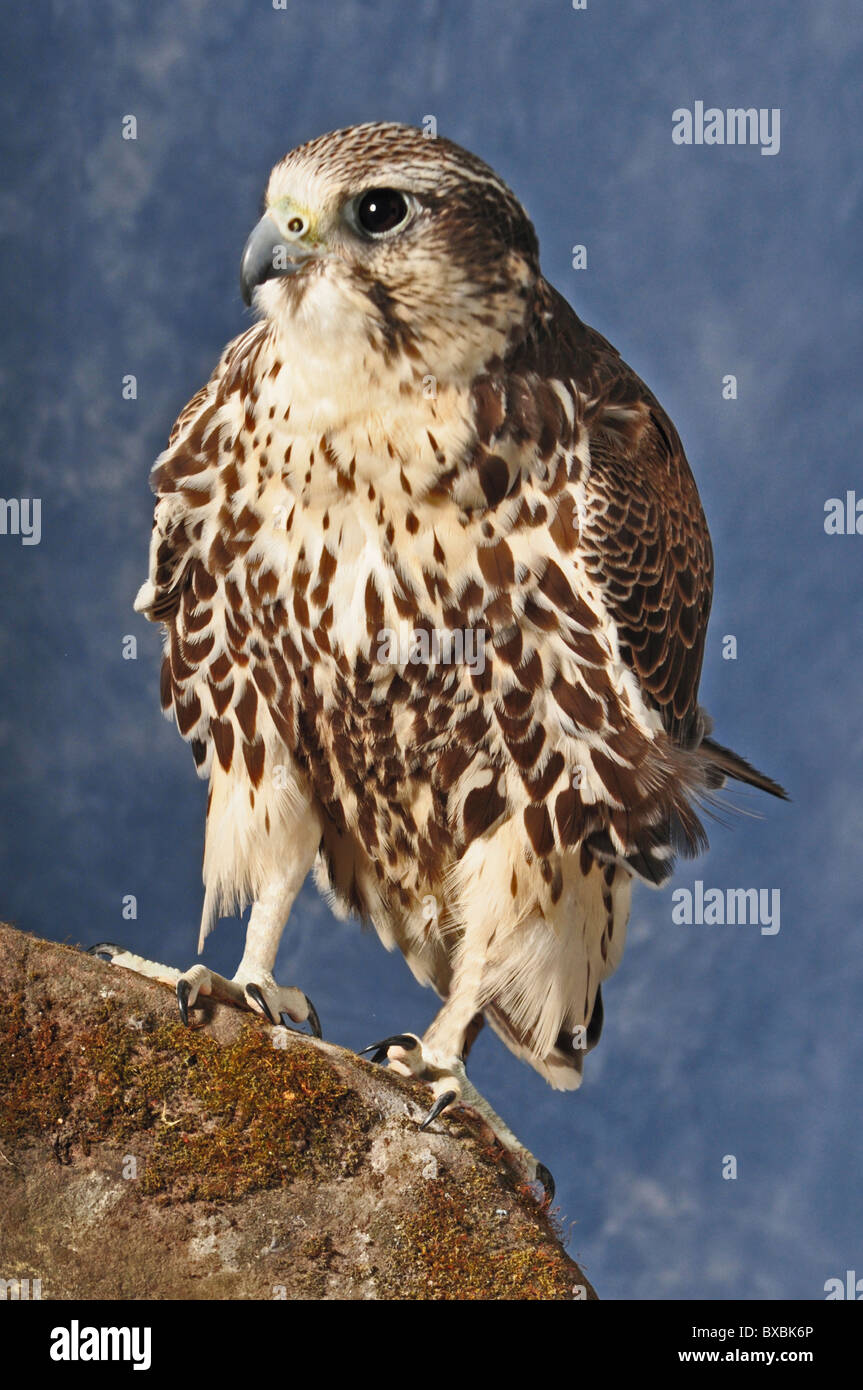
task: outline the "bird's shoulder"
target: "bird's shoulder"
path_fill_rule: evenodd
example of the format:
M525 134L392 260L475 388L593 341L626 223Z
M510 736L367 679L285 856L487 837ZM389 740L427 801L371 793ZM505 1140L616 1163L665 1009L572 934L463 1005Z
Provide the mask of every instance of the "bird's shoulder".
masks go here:
M216 497L215 478L224 460L224 438L234 430L234 437L239 440L249 402L256 390L256 367L265 339L265 326L258 322L227 344L207 382L190 398L175 420L166 448L156 460L150 475L151 490L156 494L148 580L138 593L135 608L152 620L171 623L195 570L203 570L203 515L207 503Z

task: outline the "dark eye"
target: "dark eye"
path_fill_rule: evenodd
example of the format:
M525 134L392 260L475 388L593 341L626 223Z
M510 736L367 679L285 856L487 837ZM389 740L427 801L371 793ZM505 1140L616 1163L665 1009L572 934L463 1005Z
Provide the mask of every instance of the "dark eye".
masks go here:
M408 199L400 192L393 189L383 188L370 190L361 196L356 205L356 221L361 230L371 236L378 236L396 229L407 220L410 210Z

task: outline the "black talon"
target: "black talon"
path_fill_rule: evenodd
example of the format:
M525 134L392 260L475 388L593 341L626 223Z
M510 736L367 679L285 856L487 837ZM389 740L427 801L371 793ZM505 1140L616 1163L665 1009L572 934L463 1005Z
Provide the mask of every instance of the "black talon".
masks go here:
M310 1026L311 1034L318 1039L322 1039L322 1030L317 1012L308 997L304 995L308 1008L307 1020ZM295 1031L303 1035L308 1036L295 1022L287 1011L283 1010L280 1014L280 1021L283 1026L291 1031Z
M259 986L255 983L246 985L246 994L252 998L260 1007L268 1020L272 1025L276 1025L276 1020L271 1011L265 999Z
M413 1050L417 1045L417 1039L410 1035L402 1034L392 1036L370 1045L360 1051L360 1056L370 1052L374 1054L370 1060L374 1063L381 1063L386 1059L389 1046L399 1046L408 1051Z
M322 1030L318 1014L312 1002L305 996L308 1009L308 1021L313 1035L318 1039L322 1039Z
M554 1179L550 1171L544 1164L537 1162L536 1169L536 1179L543 1187L549 1204L553 1200L556 1188Z
M177 981L176 992L181 1020L184 1025L188 1027L188 1002L191 991L191 985L189 981L181 978Z
M115 943L111 942L102 942L86 948L85 953L95 956L105 955L108 960L112 960L114 956L124 953L125 948L119 946Z
M457 1092L453 1091L447 1091L437 1098L425 1118L419 1126L420 1130L425 1130L441 1113L448 1106L457 1099Z

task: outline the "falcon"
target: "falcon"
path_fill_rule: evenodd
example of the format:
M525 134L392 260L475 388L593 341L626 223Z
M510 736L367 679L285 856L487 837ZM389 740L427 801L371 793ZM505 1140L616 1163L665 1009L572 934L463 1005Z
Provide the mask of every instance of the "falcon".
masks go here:
M432 1086L430 1121L456 1101L474 1106L535 1178L547 1175L466 1079L465 1060L483 1021L555 1088L575 1090L603 1025L602 984L620 963L634 879L662 885L678 853L695 854L707 844L698 813L729 777L782 797L782 788L714 740L697 697L714 574L709 532L678 433L655 397L602 336L586 325L541 275L536 234L520 202L489 166L454 143L399 124L366 124L322 136L290 152L271 172L263 213L242 254L241 287L257 321L227 347L210 379L183 409L152 475L156 504L149 573L135 608L165 628L161 697L209 784L200 947L217 918L251 908L242 959L230 982L200 964L173 973L112 947L114 960L174 982L183 1018L208 993L321 1033L304 991L276 983L273 972L283 928L310 869L338 915L362 918L443 1001L424 1036L399 1031L367 1050Z

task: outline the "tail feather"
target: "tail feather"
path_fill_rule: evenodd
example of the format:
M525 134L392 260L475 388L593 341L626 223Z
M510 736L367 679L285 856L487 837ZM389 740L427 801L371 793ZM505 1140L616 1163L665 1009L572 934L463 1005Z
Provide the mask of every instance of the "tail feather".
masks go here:
M714 786L722 786L726 776L747 784L781 799L791 800L782 786L753 767L746 759L709 737L705 737L699 746L699 752L708 763Z

